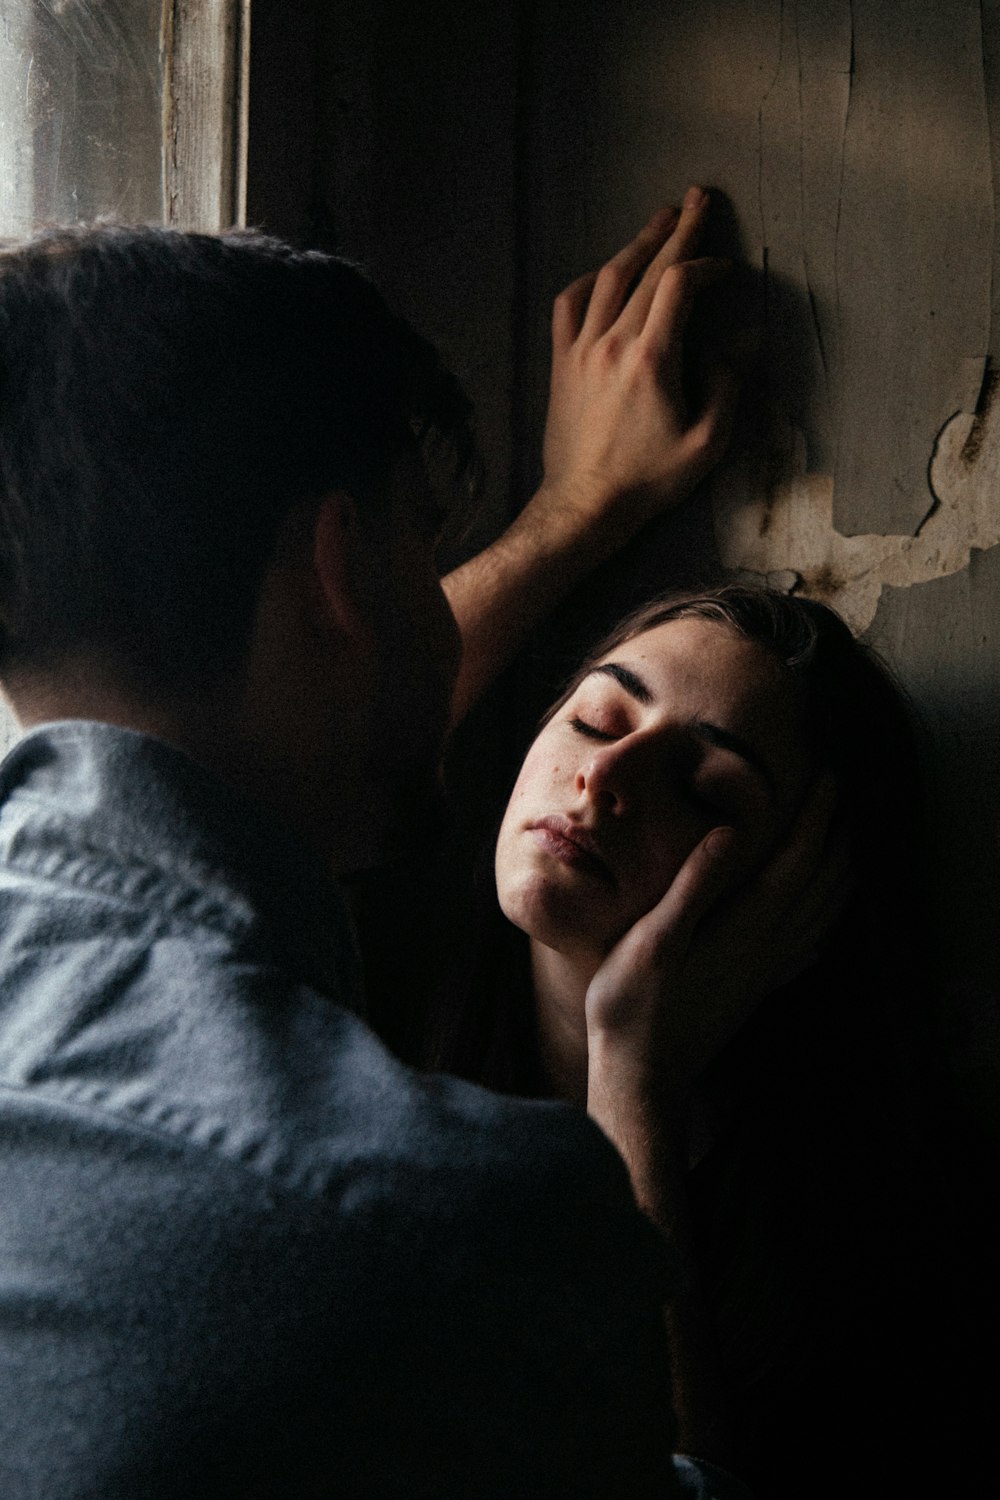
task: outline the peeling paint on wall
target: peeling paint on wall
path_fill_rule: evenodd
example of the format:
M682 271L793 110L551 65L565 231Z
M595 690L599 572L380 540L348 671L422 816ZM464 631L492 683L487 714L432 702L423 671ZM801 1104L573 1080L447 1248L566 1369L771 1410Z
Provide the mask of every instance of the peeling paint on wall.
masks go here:
M789 429L790 474L766 494L749 479L746 469L731 468L716 481L714 498L716 535L721 559L729 569L766 578L771 584L835 606L859 634L872 624L883 586L906 587L955 573L967 566L973 549L984 550L1000 544L1000 371L987 374L976 409L957 412L947 420L938 435L927 470L934 503L915 535L842 534L833 523L834 484L831 476L805 473L805 444L801 433Z

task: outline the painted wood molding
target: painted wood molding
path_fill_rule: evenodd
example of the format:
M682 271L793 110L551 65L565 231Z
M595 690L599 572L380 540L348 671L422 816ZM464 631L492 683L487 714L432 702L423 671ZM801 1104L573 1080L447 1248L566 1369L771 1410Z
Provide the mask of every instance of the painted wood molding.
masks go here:
M163 27L163 220L173 227L211 232L245 223L250 25L251 0L165 0Z

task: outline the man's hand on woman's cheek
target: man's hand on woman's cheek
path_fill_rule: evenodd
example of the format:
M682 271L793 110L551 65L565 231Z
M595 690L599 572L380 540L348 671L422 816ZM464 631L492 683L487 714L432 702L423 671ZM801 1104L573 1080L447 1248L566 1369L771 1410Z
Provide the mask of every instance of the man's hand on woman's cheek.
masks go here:
M699 1077L752 1013L761 998L809 954L842 910L851 883L846 838L831 826L836 791L831 777L821 776L811 789L785 841L754 876L744 880L738 841L733 829L715 828L693 851L660 902L619 941L593 980L586 996L590 1066L588 1107L603 1126L630 1110L681 1117Z

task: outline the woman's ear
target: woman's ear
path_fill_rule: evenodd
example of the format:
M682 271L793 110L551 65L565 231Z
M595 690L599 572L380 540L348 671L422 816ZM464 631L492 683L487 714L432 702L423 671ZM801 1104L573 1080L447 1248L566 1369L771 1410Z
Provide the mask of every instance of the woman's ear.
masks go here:
M367 633L366 616L356 581L361 576L363 559L358 556L360 544L356 504L346 492L335 491L323 498L316 507L312 539L312 561L322 606L337 632L353 640Z

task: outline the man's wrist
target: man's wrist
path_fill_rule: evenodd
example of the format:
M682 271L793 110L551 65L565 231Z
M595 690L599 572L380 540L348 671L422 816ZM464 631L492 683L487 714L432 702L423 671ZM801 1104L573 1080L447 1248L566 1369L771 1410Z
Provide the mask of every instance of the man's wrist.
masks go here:
M608 1116L596 1104L588 1101L588 1112L619 1153L627 1168L637 1204L663 1234L672 1235L684 1208L685 1131L669 1120L629 1118L627 1110L615 1108Z
M588 1026L589 1077L592 1086L628 1103L630 1110L647 1112L659 1119L686 1118L688 1104L696 1083L697 1073L685 1062L685 1049L659 1030L654 1037L637 1035L622 1027L591 1020Z
M636 496L628 490L612 485L598 475L575 475L559 480L545 479L521 514L521 520L531 531L532 541L549 553L578 552L586 554L588 566L596 565L610 557L629 541L642 526L646 518Z

